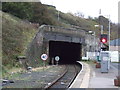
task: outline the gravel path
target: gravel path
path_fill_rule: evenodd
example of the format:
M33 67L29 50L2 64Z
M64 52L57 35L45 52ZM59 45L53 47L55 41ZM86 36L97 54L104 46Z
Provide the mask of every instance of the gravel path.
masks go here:
M12 79L14 82L15 83L9 83L5 85L3 85L3 88L42 88L49 84L50 84L50 82L57 78L65 68L64 66L59 65L57 66L49 66L49 69L48 67L43 70L44 69L42 69L35 71L25 73L18 76Z

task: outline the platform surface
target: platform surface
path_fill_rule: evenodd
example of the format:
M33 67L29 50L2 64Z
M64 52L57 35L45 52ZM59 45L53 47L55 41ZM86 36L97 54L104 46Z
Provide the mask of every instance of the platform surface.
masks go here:
M70 88L96 88L96 89L93 90L97 90L97 88L109 88L114 88L115 90L119 88L115 86L114 85L114 80L118 74L118 68L115 68L115 67L111 65L109 70L108 73L101 73L101 69L100 68L96 68L94 63L93 65L89 64L88 64L84 62L80 62L83 66L83 68L81 72L79 73L77 77L74 81Z

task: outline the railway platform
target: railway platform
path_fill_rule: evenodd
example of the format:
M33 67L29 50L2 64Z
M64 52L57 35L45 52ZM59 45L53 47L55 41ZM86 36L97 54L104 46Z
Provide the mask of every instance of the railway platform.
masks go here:
M95 65L96 64L88 64L84 62L80 62L83 66L83 68L80 73L79 73L77 77L74 81L70 88L113 88L117 89L119 87L114 86L114 80L118 74L118 69L112 66L110 68L108 73L101 73L100 68L96 68Z

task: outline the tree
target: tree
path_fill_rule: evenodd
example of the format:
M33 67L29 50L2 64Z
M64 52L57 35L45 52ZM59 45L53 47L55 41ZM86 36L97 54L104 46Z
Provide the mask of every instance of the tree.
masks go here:
M3 2L2 5L2 11L9 13L22 19L26 19L30 20L33 16L32 3L30 2Z
M73 15L83 18L84 18L84 14L82 12L78 12Z

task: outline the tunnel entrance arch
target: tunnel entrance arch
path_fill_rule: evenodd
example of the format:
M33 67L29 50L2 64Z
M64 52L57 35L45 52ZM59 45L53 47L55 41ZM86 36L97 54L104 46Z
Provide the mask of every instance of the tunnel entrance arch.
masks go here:
M49 64L52 64L52 60L54 60L54 64L56 64L55 61L55 57L58 56L60 57L59 64L73 64L77 62L75 61L80 61L81 57L82 45L79 43L68 42L60 41L49 41L49 57L50 61L49 59Z
M39 63L43 61L40 58L40 56L44 53L48 55L49 56L47 60L45 60L49 62L47 63L51 63L51 58L55 56L55 54L56 52L59 56L60 54L60 61L61 59L60 63L63 64L67 63L71 63L71 64L75 62L73 61L77 62L76 61L81 59L81 53L82 55L85 50L83 49L88 47L86 47L86 32L80 28L77 29L73 28L66 28L54 26L46 25L42 25L39 29L39 30L36 34L29 46L28 46L26 54L28 61L29 65L35 67L39 66ZM70 54L67 54L68 53Z

